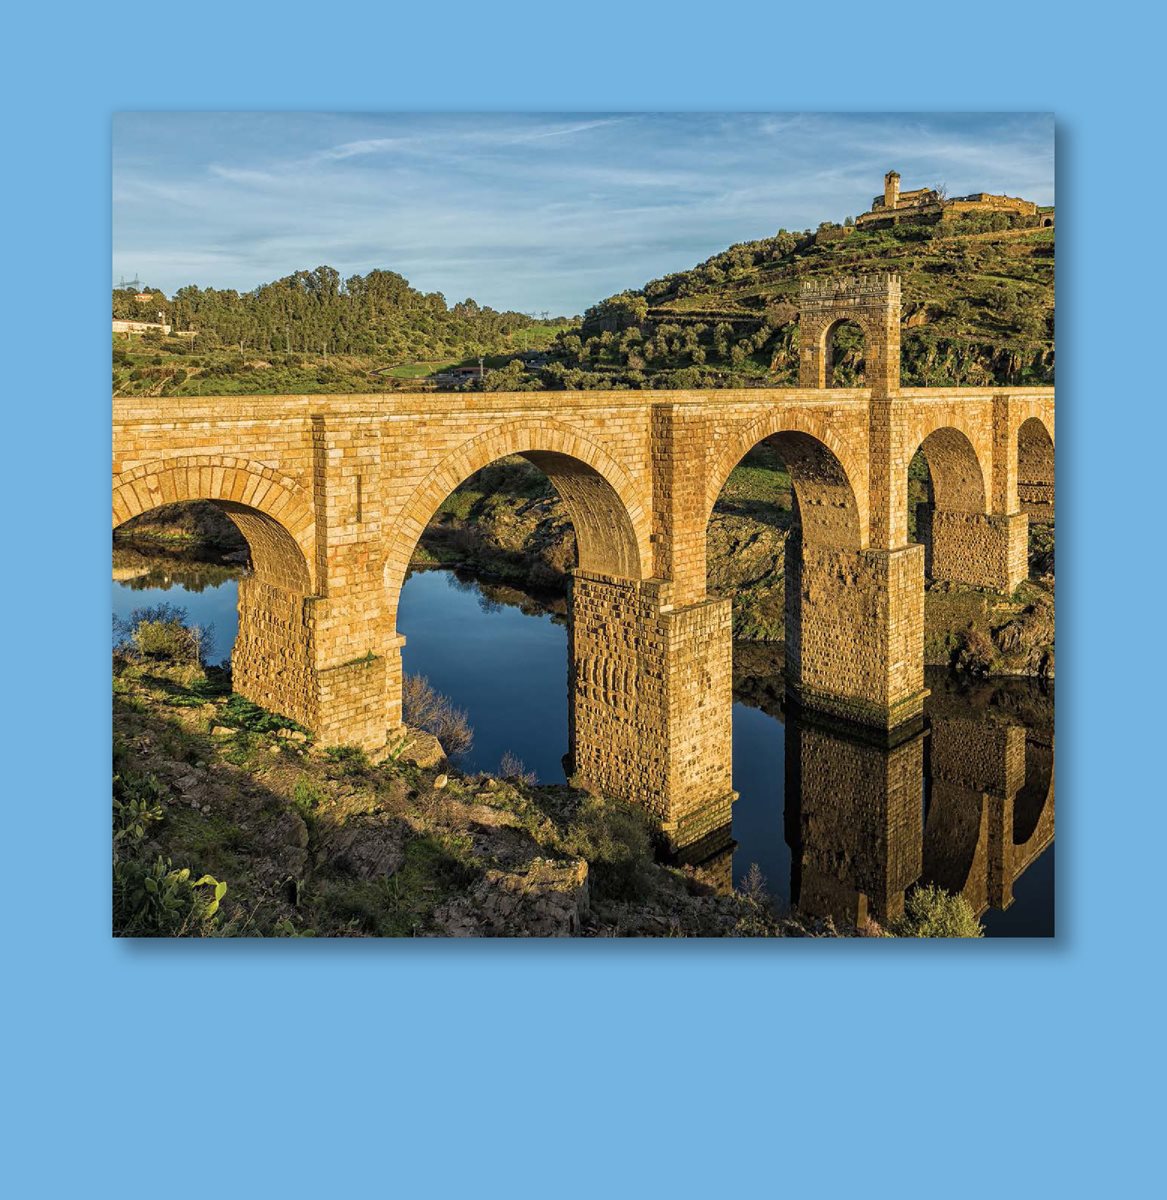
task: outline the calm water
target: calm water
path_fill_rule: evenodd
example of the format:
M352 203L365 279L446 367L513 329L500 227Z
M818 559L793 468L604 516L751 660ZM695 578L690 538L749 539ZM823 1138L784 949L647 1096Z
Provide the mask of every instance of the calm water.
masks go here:
M988 936L1051 936L1054 930L1053 766L1053 697L1032 684L1008 681L961 691L942 676L929 679L928 728L893 747L876 746L782 713L780 667L755 646L740 677L733 712L734 788L739 794L722 853L722 874L739 881L756 862L775 898L824 915L854 917L856 903L887 911L910 885L921 879L963 892L981 914ZM495 771L504 752L514 754L545 783L563 783L562 757L567 749L567 628L517 592L459 580L448 570L412 574L401 597L399 628L406 638L404 670L424 677L468 713L475 744L461 764L468 770ZM236 583L194 579L195 592L182 587L183 568L176 566L113 585L114 616L161 602L180 604L195 624L214 626L214 659L227 658L237 630Z

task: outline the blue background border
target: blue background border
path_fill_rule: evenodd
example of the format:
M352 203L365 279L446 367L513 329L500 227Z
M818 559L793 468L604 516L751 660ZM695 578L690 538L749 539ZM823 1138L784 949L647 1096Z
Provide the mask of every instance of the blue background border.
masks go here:
M1091 1186L1129 1195L1144 1181L1162 1045L1151 1025L1163 784L1143 756L1158 728L1154 594L1163 549L1150 490L1161 474L1152 455L1163 434L1162 384L1150 361L1162 323L1156 210L1162 136L1148 124L1161 105L1158 18L1128 3L1111 4L1079 29L1050 6L805 6L446 5L412 14L374 6L22 8L12 17L5 75L8 391L5 418L9 521L19 529L7 597L9 653L5 843L5 1130L16 1195L131 1194L174 1187L220 1196L293 1193L489 1194L520 1191L708 1194L799 1187L809 1194L988 1196ZM108 937L108 344L110 115L119 108L1052 110L1058 118L1060 594L1058 932L1053 943L911 944L499 944L295 943L117 944ZM1136 337L1138 361L1118 360L1125 334Z

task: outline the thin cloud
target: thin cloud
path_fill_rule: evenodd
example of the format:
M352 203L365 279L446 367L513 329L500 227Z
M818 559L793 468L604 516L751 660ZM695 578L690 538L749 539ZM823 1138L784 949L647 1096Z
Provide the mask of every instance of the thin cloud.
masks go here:
M209 114L120 115L114 126L114 274L136 275L170 292L187 283L244 289L302 268L328 262L346 275L380 266L399 271L421 290L527 311L578 312L602 296L688 266L729 245L865 211L888 169L900 169L907 187L947 182L950 192L1005 191L1045 203L1053 201L1053 123L1048 114L963 116L907 114L511 114L507 115Z

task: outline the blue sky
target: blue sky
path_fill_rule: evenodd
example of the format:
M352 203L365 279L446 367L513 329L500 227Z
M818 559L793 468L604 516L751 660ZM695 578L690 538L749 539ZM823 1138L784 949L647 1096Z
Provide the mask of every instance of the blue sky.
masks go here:
M245 290L300 269L328 263L345 275L380 267L398 271L421 291L441 291L450 303L470 296L491 307L572 315L603 297L694 264L731 244L867 210L888 169L900 170L903 188L946 184L951 195L983 190L1054 202L1054 128L1051 114L376 114L276 113L124 113L113 118L113 279L135 277L169 293L188 283Z

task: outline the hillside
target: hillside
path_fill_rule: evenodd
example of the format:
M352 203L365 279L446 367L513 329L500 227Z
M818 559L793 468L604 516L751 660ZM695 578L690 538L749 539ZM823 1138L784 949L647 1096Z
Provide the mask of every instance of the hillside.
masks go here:
M1054 229L1017 225L998 215L942 225L906 225L869 231L825 224L817 234L780 232L774 237L734 246L694 268L651 281L641 289L608 298L587 311L579 332L563 332L558 338L568 386L605 386L573 372L618 378L628 386L696 386L791 385L798 379L798 291L802 278L898 271L904 299L902 374L904 385L1049 384L1054 377ZM840 339L839 383L861 381L862 346Z
M157 289L114 289L112 311L114 320L145 321L172 326L169 337L159 329L140 334L115 333L113 348L113 388L115 395L371 392L416 387L419 379L460 364L501 366L517 354L541 351L568 322L563 318L542 321L519 312L499 312L469 299L449 306L441 293L422 294L395 272L377 270L343 280L333 268L323 266L311 271L301 271L248 292L187 286L170 298Z
M937 225L905 224L878 231L824 223L817 232L788 233L733 246L696 266L600 301L575 321L496 312L469 299L449 307L440 293L421 294L393 271L375 271L343 281L331 267L302 271L248 293L186 287L169 300L161 293L114 292L114 318L162 320L196 336L114 335L114 393L129 395L352 392L465 387L493 390L788 386L798 379L798 289L804 277L898 271L903 293L902 379L905 386L1049 385L1054 379L1054 230L996 212ZM837 383L861 383L864 352L859 335L844 328L838 342ZM459 366L476 368L485 359L486 378L456 378L446 373Z

